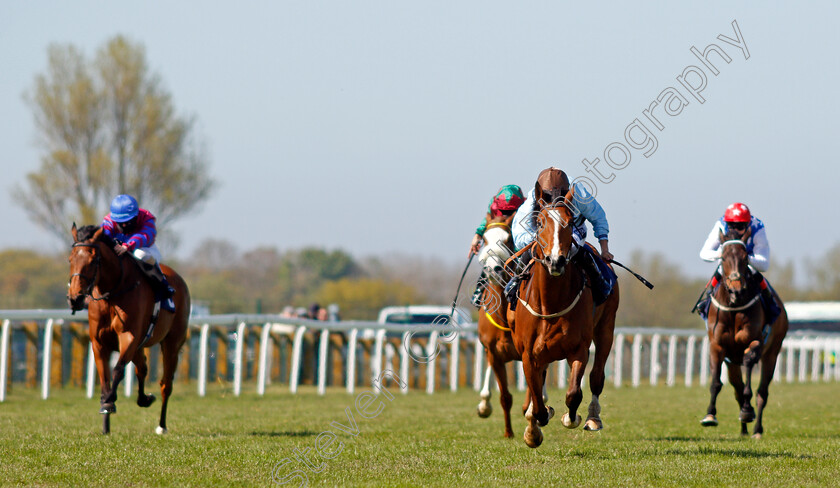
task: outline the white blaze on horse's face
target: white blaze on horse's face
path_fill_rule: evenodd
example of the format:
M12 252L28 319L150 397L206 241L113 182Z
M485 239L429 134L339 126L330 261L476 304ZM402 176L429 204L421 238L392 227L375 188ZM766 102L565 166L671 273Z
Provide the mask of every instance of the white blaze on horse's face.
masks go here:
M510 239L510 233L502 227L494 227L489 229L485 232L484 237L486 244L479 254L479 259L489 277L503 285L507 281L504 277L503 268L506 260L513 254L507 244Z
M553 242L550 255L552 259L556 261L559 257L560 250L559 233L559 226L561 226L561 219L559 211L554 209L548 211L549 215L554 222L555 226L553 234Z

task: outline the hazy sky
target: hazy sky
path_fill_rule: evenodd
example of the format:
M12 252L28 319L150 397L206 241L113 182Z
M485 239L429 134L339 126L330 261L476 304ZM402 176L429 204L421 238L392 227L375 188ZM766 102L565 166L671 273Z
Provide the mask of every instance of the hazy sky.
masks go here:
M209 238L229 239L242 251L265 245L285 250L310 245L344 249L358 256L399 251L465 262L469 241L495 189L512 182L529 189L541 169L553 165L593 179L611 225L610 245L618 260L628 260L632 249L663 253L693 275L710 275L713 267L699 260L698 252L714 221L731 201L743 201L766 223L775 262L818 256L839 241L836 160L840 29L837 3L627 2L608 4L589 2L470 2L52 2L4 2L0 16L0 134L2 180L0 248L23 247L56 252L64 245L29 221L8 191L40 166L32 114L21 97L45 68L49 43L73 43L89 55L118 33L144 45L151 70L161 76L180 114L196 116L198 133L208 144L212 173L222 184L202 210L176 223L182 234L181 257ZM677 116L665 114L661 105L648 111L663 125L659 131L643 112L670 86L688 101ZM702 69L707 79L700 104L677 79L689 65ZM624 131L637 118L657 140L657 148L632 149ZM715 77L689 50L693 46L702 51L714 42L732 59L728 64L713 52L709 57L720 73ZM620 171L606 166L604 151L615 142L628 149L631 160ZM615 175L610 183L599 182L581 161L597 159L603 176ZM750 56L717 36L736 39L732 21L736 20ZM609 151L616 167L622 165L622 146ZM684 81L697 86L701 77L688 73ZM628 135L642 142L641 128Z

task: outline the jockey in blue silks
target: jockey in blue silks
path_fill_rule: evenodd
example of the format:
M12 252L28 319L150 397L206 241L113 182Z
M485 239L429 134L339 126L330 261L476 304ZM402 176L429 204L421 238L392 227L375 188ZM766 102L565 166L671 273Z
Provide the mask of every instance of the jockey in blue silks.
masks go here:
M749 257L749 268L760 289L762 303L767 312L768 324L772 324L781 311L773 296L773 289L761 273L769 268L770 262L770 248L763 222L751 214L750 210L745 204L736 202L728 206L722 218L716 221L699 254L701 259L710 262L719 262L722 252L720 240L720 234L726 235L732 230L737 236L743 236L748 228L751 232L745 247ZM696 306L698 313L706 320L712 294L722 278L720 265L708 283Z
M604 263L613 259L608 240L609 226L604 209L582 184L577 182L574 186L572 233L575 244L569 257L585 271L591 286L594 301L596 305L603 303L611 292L616 279L614 272ZM512 227L514 246L518 252L534 241L537 233L536 215L535 211L538 200L546 205L562 200L570 189L570 185L567 175L560 169L552 167L542 171L538 177L535 187L529 191L527 198L515 214ZM512 310L516 307L516 296L522 277L520 273L512 278L505 290ZM597 252L585 242L587 234L586 221L590 222L600 246L600 260ZM530 250L526 250L520 257L520 262L525 266L531 259ZM536 195L536 188L541 188L542 195Z

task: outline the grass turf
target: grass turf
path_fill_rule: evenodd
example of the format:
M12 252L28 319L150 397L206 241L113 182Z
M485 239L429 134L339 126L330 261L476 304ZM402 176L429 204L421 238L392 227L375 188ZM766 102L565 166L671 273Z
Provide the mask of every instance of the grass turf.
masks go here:
M147 410L135 406L136 395L118 400L118 413L111 417L111 434L103 437L97 399L86 399L80 389L56 389L49 400L40 400L38 390L15 387L0 406L0 484L34 486L272 486L273 478L294 487L305 481L311 486L620 486L840 486L840 385L835 383L803 384L773 383L764 417L765 437L759 441L739 436L738 410L729 384L718 398L719 428L702 428L699 423L709 401L706 387L607 387L601 399L605 430L597 433L563 429L557 417L543 431L546 440L539 449L528 449L521 438L526 423L519 410L524 393L514 392L513 439L504 439L498 393L493 391L494 414L488 419L479 419L474 411L479 396L473 391L396 394L391 401L383 394L366 409L372 413L381 399L385 408L375 417L364 418L355 404L362 390L353 395L335 389L320 397L307 387L294 396L279 386L271 387L263 398L249 392L236 399L226 387L211 387L203 399L192 392L193 386L178 385L170 403L167 436L155 436L160 401ZM562 414L564 393L552 388L550 403ZM316 454L319 448L329 459Z

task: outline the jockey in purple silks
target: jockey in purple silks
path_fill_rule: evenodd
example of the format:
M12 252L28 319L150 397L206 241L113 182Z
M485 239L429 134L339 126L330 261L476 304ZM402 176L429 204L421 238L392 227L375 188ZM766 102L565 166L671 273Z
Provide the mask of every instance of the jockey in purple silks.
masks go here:
M167 279L160 268L161 255L155 243L156 235L155 216L147 210L139 207L135 198L129 195L119 195L113 199L110 208L110 213L104 217L102 224L104 234L114 239L119 243L114 249L117 254L121 256L128 253L134 258L140 267L150 279L156 294L156 300L161 302L161 308L171 312L175 312L174 303L172 297L174 290L169 284Z

